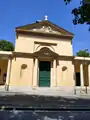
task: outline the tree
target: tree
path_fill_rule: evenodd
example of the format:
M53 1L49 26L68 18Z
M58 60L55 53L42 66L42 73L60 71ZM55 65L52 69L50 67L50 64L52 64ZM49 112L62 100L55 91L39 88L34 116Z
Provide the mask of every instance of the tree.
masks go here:
M72 11L72 13L74 16L73 22L75 26L77 24L82 24L86 23L86 24L90 25L90 0L81 0L80 2L80 6L78 8L74 8ZM70 3L72 0L64 0L64 1L66 5ZM89 29L90 31L90 28Z
M0 40L0 51L13 51L14 49L14 45L9 41L4 40Z
M77 56L84 57L89 57L90 56L90 52L89 54L88 49L84 49L86 50L81 50L76 53Z

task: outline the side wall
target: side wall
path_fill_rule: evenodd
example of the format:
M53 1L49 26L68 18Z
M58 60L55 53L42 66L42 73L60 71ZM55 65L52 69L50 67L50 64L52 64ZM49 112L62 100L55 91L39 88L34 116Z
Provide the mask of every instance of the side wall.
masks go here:
M71 86L69 87L74 86L75 86L74 72L74 64L73 66L72 61L66 60L60 60L58 61L57 70L57 84L58 88L60 86Z

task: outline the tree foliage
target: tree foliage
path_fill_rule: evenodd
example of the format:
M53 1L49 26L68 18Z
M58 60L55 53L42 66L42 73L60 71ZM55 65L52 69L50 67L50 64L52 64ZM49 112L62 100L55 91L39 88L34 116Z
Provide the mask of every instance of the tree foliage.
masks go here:
M0 40L0 51L13 51L14 49L14 45L9 41L4 40Z
M85 50L81 50L76 53L77 56L84 57L89 57L90 55L90 54L87 49Z
M86 24L90 25L90 0L81 0L80 2L80 6L79 4L78 8L74 8L72 11L72 13L74 16L73 22L75 26L77 24L82 24L86 23ZM70 3L72 0L64 0L64 1L66 5ZM90 30L90 29L89 28L89 30Z

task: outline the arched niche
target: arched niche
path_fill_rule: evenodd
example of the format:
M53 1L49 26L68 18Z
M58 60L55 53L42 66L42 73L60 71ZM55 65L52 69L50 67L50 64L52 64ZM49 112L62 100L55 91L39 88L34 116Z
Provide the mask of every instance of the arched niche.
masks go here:
M49 48L45 46L46 47L43 47L39 50L35 52L34 53L35 56L48 57L58 57L59 55L55 52L53 51Z
M55 49L50 45L51 46L47 45L38 45L38 46L35 50L35 52L39 51L43 48L48 48L52 51L55 52Z

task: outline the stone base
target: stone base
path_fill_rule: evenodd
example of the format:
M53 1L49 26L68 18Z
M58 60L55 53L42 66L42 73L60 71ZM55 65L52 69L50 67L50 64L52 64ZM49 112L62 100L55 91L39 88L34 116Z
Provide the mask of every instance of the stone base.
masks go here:
M82 86L84 87L75 87L75 94L78 95L90 95L90 87Z
M34 95L40 95L44 96L42 95L47 96L79 96L77 97L82 96L90 96L90 88L89 87L85 88L87 87L65 87L67 86L63 87L62 86L60 87L36 87L26 86L22 87L18 86L19 87L15 86L17 87L11 86L9 86L9 90L7 90L9 91L5 90L5 86L2 86L4 87L0 89L1 94L2 92L6 92L10 94L12 93L13 95L13 93L18 94Z
M33 95L37 95L52 96L73 96L74 94L74 87L26 87L28 86L24 87L11 87L10 85L9 90L9 92L14 92L22 94Z

